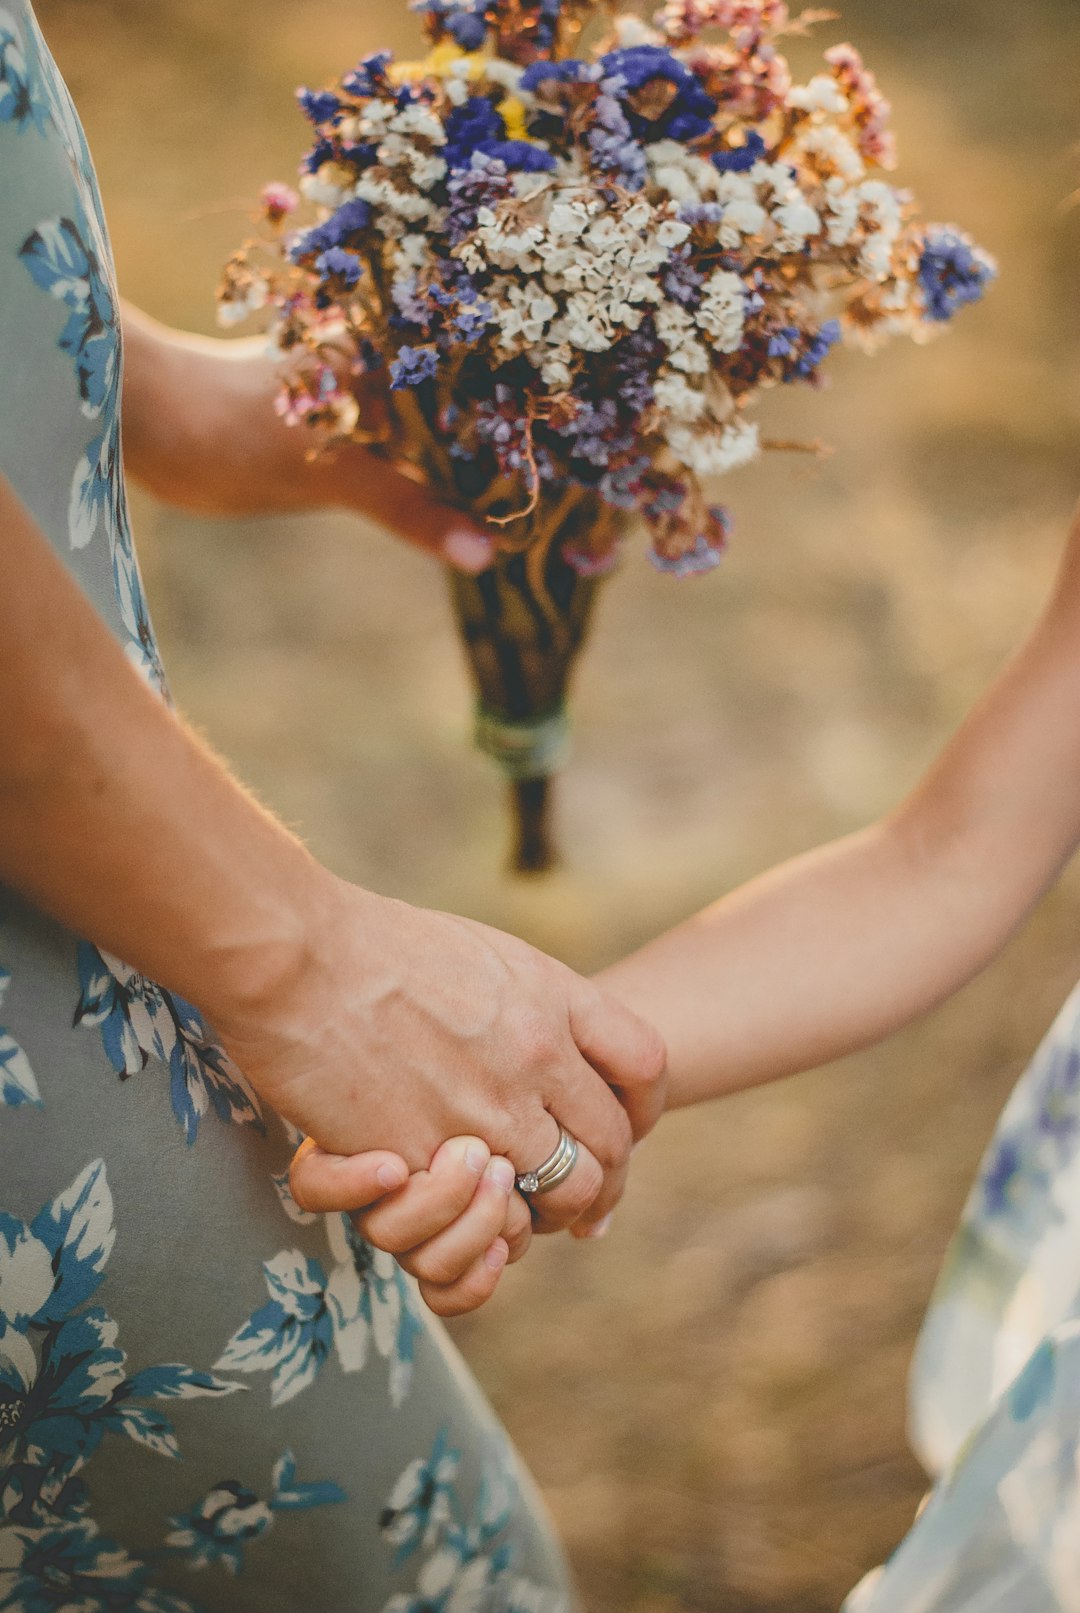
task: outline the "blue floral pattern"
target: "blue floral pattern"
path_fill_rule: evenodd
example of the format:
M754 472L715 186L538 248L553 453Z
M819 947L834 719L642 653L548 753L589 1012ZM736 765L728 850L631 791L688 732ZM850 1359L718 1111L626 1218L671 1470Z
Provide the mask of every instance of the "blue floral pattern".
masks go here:
M68 310L57 344L72 359L83 413L97 428L73 473L69 504L69 536L73 549L85 548L103 528L110 548L115 589L132 659L150 683L164 693L165 682L132 542L121 463L120 392L122 349L117 297L112 277L105 224L84 134L62 82L47 70L35 37L28 46L10 11L0 8L0 122L43 135L55 130L67 155L74 180L78 214L44 219L24 240L20 255L35 284Z
M498 1450L486 1465L473 1503L469 1505L459 1481L460 1452L452 1448L447 1427L440 1429L427 1460L411 1462L396 1481L380 1520L383 1537L393 1550L395 1568L421 1553L413 1592L396 1592L385 1604L383 1613L535 1613L563 1613L565 1601L516 1571L514 1546L508 1535L517 1499L507 1452Z
M44 133L47 123L47 112L41 100L33 93L30 68L21 34L10 11L0 7L0 122L12 123L20 131L33 127L40 133Z
M70 1518L41 1527L23 1526L0 1527L0 1609L18 1613L126 1613L197 1613L190 1602L154 1587L149 1582L150 1568L103 1535L89 1518Z
M169 1458L180 1451L170 1419L145 1402L230 1394L243 1387L181 1364L165 1364L128 1375L116 1323L102 1307L88 1304L102 1282L115 1239L112 1199L103 1162L95 1161L27 1225L0 1211L0 1505L4 1517L26 1527L49 1519L68 1481L82 1470L108 1433L129 1439Z
M295 1249L281 1251L262 1267L269 1299L232 1335L214 1369L248 1374L271 1373L271 1405L283 1405L314 1382L333 1352L343 1373L363 1371L372 1349L389 1363L391 1401L399 1406L405 1398L411 1381L416 1339L421 1330L409 1281L393 1259L362 1241L346 1215L323 1217L329 1248L329 1270L320 1260Z
M170 993L85 941L78 944L78 968L81 991L74 1018L75 1024L98 1029L111 1064L122 1079L141 1072L152 1057L169 1067L172 1108L191 1144L197 1137L200 1121L210 1107L221 1120L263 1128L258 1100L238 1068L213 1038L198 1011L178 995Z
M35 1077L25 1052L4 1027L0 1025L0 1106L14 1107L27 1106L42 1107L42 1102ZM0 1004L2 1004L11 976L9 971L0 968Z
M242 1571L245 1547L268 1532L278 1512L299 1510L345 1501L345 1492L331 1481L301 1482L296 1479L296 1461L291 1451L286 1450L273 1468L270 1497L266 1501L235 1479L223 1480L212 1488L188 1513L169 1519L172 1528L165 1541L168 1550L182 1554L191 1568L202 1569L220 1562L232 1575Z
M1080 1500L1080 988L1063 1009L1005 1108L963 1214L920 1337L911 1383L912 1440L936 1482L917 1521L889 1563L863 1582L845 1605L845 1613L963 1613L973 1608L1031 1613L1076 1613L1080 1608L1080 1554L1076 1526Z

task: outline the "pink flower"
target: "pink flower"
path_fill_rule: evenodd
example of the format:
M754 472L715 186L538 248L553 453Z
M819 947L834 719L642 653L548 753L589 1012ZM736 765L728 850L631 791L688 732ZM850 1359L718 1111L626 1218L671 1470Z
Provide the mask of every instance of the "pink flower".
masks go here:
M271 182L264 186L260 194L260 198L265 216L271 224L278 224L295 210L299 201L298 194L290 187L280 182Z

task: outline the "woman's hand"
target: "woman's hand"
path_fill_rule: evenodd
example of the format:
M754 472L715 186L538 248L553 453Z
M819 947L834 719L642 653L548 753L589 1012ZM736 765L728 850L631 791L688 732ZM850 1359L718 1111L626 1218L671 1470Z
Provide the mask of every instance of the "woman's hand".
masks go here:
M125 356L123 419L126 467L130 474L166 503L208 516L252 515L337 506L378 522L410 543L467 572L479 572L490 564L495 550L490 535L465 514L438 500L429 489L358 445L350 445L314 461L307 457L311 439L303 429L286 426L273 410L278 374L261 338L221 341L173 331L126 304L123 313Z

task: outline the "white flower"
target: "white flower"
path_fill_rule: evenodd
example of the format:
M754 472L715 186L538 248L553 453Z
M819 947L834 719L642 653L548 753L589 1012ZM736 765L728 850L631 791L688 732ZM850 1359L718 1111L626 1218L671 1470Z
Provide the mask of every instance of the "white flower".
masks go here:
M470 87L464 78L456 76L451 76L444 81L444 89L452 105L460 107L470 96Z
M558 305L550 295L532 286L523 286L507 280L499 283L496 289L500 299L495 306L495 318L500 330L500 345L514 347L521 341L533 345L543 338L546 326L558 314Z
M805 111L836 115L843 114L847 109L847 101L837 82L831 75L820 74L813 77L806 86L793 86L788 95L789 104L794 108Z
M243 295L219 302L217 310L217 323L224 328L228 328L243 321L251 314L260 310L267 305L268 291L266 283L261 279L253 279L246 288Z
M859 221L859 199L857 191L849 189L841 178L835 176L826 183L828 216L826 230L830 244L840 247L848 244L855 232Z
M569 362L571 354L570 347L564 344L553 350L546 350L541 358L538 365L543 383L554 392L568 388L573 380ZM536 358L530 353L530 358L537 362Z
M690 226L681 220L668 218L661 222L656 232L656 240L658 245L668 250L676 248L686 240L691 233Z
M704 392L689 385L682 374L664 369L656 380L654 388L654 398L657 406L664 410L676 421L683 423L692 423L700 419L705 412L707 400Z
M726 207L717 232L721 244L729 248L740 247L743 237L761 235L768 224L768 214L758 199L756 182L751 176L730 173L719 176L718 195ZM765 179L768 183L772 172L765 166ZM791 184L790 174L787 174L787 185Z
M773 212L773 219L779 230L776 247L781 252L801 252L804 248L808 237L818 234L821 229L821 218L816 209L800 194L796 193L791 200L785 202Z
M590 210L584 202L579 200L557 201L552 204L547 219L547 231L550 236L556 238L578 239L588 227L590 222Z
M421 232L417 231L404 235L394 248L394 267L404 271L413 272L427 265L430 259L430 246L427 236Z
M388 126L390 130L403 134L419 135L431 140L436 144L441 145L445 143L445 132L442 122L422 103L413 101L409 103L392 118Z
M700 303L695 313L695 323L711 337L714 346L724 353L735 353L741 345L745 326L746 306L745 286L738 275L726 270L716 270L705 285Z
M758 426L742 420L733 420L719 430L698 430L673 422L665 430L665 438L676 458L699 475L723 474L748 463L756 457L760 450Z
M842 132L831 125L817 125L803 130L798 137L798 147L803 155L811 159L816 167L825 173L833 172L852 182L858 182L865 175L865 165L855 146Z
M644 22L644 20L631 13L622 13L614 18L614 30L618 47L627 48L644 45L654 45L663 43L663 36Z
M332 208L339 206L348 196L352 178L351 170L346 170L340 165L329 162L323 164L316 173L303 175L299 182L299 190L305 198L316 204Z

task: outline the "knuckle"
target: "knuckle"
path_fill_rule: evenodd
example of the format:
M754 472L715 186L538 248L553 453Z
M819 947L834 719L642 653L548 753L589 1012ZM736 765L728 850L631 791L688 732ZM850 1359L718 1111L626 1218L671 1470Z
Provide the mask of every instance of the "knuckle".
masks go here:
M422 1281L420 1285L421 1296L428 1307L435 1315L441 1318L447 1318L459 1314L452 1293L446 1290Z
M374 1247L394 1256L400 1260L407 1255L415 1242L401 1231L395 1231L393 1227L384 1225L376 1214L361 1217L354 1217L353 1222L363 1239Z
M440 1286L445 1286L457 1282L462 1276L469 1263L468 1259L435 1248L418 1250L414 1254L415 1274L424 1280Z
M667 1048L664 1039L656 1028L646 1022L642 1022L641 1078L644 1084L653 1085L659 1083L665 1075L667 1066Z
M590 1145L596 1159L605 1171L620 1169L628 1162L633 1144L633 1130L626 1112L620 1107L612 1115L606 1132Z
M557 1061L560 1043L556 1029L551 1020L539 1011L524 1011L519 1016L514 1027L514 1039L516 1044L518 1061L527 1068L546 1067Z

